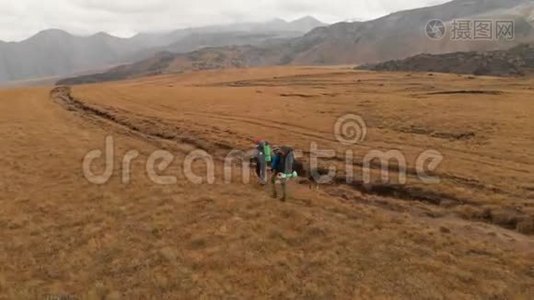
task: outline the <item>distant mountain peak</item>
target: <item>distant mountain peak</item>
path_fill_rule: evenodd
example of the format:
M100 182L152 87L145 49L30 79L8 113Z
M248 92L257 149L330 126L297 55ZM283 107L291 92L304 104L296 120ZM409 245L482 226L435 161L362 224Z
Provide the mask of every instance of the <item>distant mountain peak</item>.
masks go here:
M52 28L53 29L49 29L43 30L34 35L33 37L44 36L51 36L70 35L69 33L63 30Z
M102 32L99 32L93 35L94 36L109 37L113 37L113 36L106 32L100 31Z
M321 26L326 24L322 22L316 18L308 15L291 21L288 21L281 18L275 18L265 23L270 24L281 24L279 25L286 24L295 25L316 26Z
M324 24L321 21L314 17L308 15L295 20L291 21L291 23L303 23L301 22L313 23Z
M105 40L119 40L124 39L113 35L106 32L99 32L89 37L93 38Z
M307 32L314 29L318 27L322 27L328 25L311 16L305 16L303 17L289 22L290 27L295 30L303 32Z
M46 29L48 30L43 30L39 32L33 36L28 39L27 41L34 41L53 40L64 39L73 37L71 34L65 31L58 29Z
M270 20L264 23L267 24L274 24L278 25L282 24L286 24L289 23L285 20L281 18L274 18Z

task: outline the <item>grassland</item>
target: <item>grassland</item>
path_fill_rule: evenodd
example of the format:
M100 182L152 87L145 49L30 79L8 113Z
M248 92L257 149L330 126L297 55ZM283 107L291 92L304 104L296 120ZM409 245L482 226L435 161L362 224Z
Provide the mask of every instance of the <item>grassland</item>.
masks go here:
M0 90L0 166L0 298L13 299L41 298L51 295L69 295L86 299L181 298L325 298L528 299L534 295L534 156L533 85L534 79L477 77L439 74L377 73L338 68L313 68L293 67L199 72L146 78L130 81L72 87L70 99L50 98L51 87ZM374 182L369 186L337 180L314 191L293 181L290 200L284 204L270 198L268 192L256 184L222 183L196 185L185 180L180 164L190 149L201 148L219 158L232 149L248 150L254 137L260 136L276 144L288 144L305 152L313 141L322 149L334 149L338 157L320 160L323 167L332 165L343 171L343 153L353 150L355 174L360 174L363 156L371 150L400 150L408 160L408 184ZM84 180L81 160L89 150L104 148L104 139L112 134L115 144L115 174L107 184L98 187ZM333 129L337 118L349 113L361 115L369 126L366 140L359 145L343 146L336 140ZM144 163L155 149L166 149L176 155L175 161L165 173L179 176L176 185L155 185L146 175ZM439 151L445 159L433 174L442 180L439 184L423 184L414 173L416 156L428 149ZM129 186L121 182L121 156L130 150L139 150Z

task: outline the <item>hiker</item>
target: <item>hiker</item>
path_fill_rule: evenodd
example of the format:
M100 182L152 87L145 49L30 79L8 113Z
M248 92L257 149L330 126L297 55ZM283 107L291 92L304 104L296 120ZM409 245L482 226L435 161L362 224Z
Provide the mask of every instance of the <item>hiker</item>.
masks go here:
M262 139L255 139L256 149L254 158L256 167L255 170L261 184L263 185L267 184L267 166L271 164L272 156L272 150L270 144L266 141Z
M282 196L281 200L285 203L287 196L287 181L294 177L299 176L293 171L294 157L293 149L286 146L275 149L275 154L272 160L272 171L271 182L273 190L272 198L278 198L278 192L277 194L276 184L280 183L282 190Z

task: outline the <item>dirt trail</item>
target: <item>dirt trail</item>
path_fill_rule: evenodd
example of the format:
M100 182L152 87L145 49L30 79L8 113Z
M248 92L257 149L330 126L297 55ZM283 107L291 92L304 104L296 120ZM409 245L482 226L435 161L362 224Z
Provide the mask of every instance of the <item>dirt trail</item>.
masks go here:
M446 218L437 219L401 210L384 210L380 205L384 198L364 195L343 202L343 197L330 195L328 188L317 192L295 185L291 200L284 204L269 198L267 192L253 185L233 184L195 185L185 180L181 170L185 147L181 139L151 138L127 127L68 110L49 99L49 88L0 90L0 130L2 137L0 148L0 286L0 299L23 299L65 295L89 299L112 298L254 298L260 295L277 298L438 298L451 297L459 299L527 297L533 295L534 271L532 238L484 224ZM115 174L107 184L100 186L92 185L82 176L81 161L86 153L94 149L104 149L104 140L109 134L115 138ZM144 172L146 159L155 149L166 149L176 155L175 161L165 173L178 176L176 185L154 185ZM132 182L127 186L120 181L121 157L133 148L141 153L133 164ZM127 121L154 116L137 111ZM157 119L143 125L157 132ZM107 105L120 115L122 108L110 101ZM102 161L97 161L96 170L102 170Z
M153 118L111 107L102 107L87 104L82 100L74 98L70 87L58 87L51 91L51 99L70 111L76 112L82 117L99 121L107 121L134 133L145 139L166 141L181 149L186 153L196 149L202 149L209 153L221 163L230 150L236 149L246 152L246 148L239 149L240 144L233 144L217 142L213 143L208 137L193 130L176 126L171 122L157 118ZM465 209L473 205L469 199L456 198L456 196L426 188L412 187L401 184L390 184L384 183L364 184L360 179L348 184L347 178L338 176L327 186L328 194L332 196L340 197L345 200L353 200L358 201L362 195L373 195L392 198L396 200L418 201L435 206L431 208L424 208L425 212L437 217L451 214L450 208L461 206ZM516 229L517 225L521 218L529 218L520 212L516 212L514 217L516 221L494 222L490 214L486 216L475 216L476 221L483 221L510 229ZM300 182L309 185L311 177L310 169L306 167L308 164L304 157L303 168L298 168L301 178ZM248 118L222 118L208 114L211 119L221 119L251 123ZM376 172L382 169L380 164L374 163L369 166ZM398 205L381 205L381 207L398 211ZM408 174L412 176L417 175L415 170L409 169ZM280 126L270 126L278 130L287 130ZM356 195L352 192L341 187L348 187L356 191ZM362 163L356 163L355 166L362 168ZM334 162L345 162L339 159L333 159ZM443 204L447 205L446 209L439 208ZM310 135L311 137L322 138L318 135ZM483 189L486 187L480 184L479 189ZM474 205L473 210L481 209ZM259 122L251 122L258 125L263 124ZM407 208L412 204L403 204ZM218 137L221 138L221 133L217 132ZM467 220L474 217L466 216ZM382 204L388 202L383 200ZM248 157L244 159L248 162Z
M452 213L466 219L486 222L530 234L534 234L534 208L530 205L528 187L533 178L534 162L529 155L518 155L519 149L527 149L533 144L527 140L534 130L534 123L526 121L524 111L532 108L526 89L530 83L528 78L509 87L509 82L492 78L467 79L458 76L438 74L431 77L425 75L364 73L352 71L298 74L293 70L284 75L277 68L276 75L244 79L245 75L225 71L224 82L217 82L210 71L204 79L201 74L157 78L97 86L74 87L73 96L88 104L134 122L141 117L149 120L148 132L163 125L172 137L183 136L188 140L203 141L201 148L223 154L231 149L248 149L253 138L258 135L279 143L288 143L308 154L311 141L317 143L320 149L336 150L336 157L321 160L324 166L336 165L339 171L345 169L345 151L354 151L354 167L356 178L352 185L357 193L335 192L345 199L359 197L361 192L382 196L427 202L438 206L425 209L438 216ZM408 185L374 183L372 188L362 186L361 176L364 156L373 150L400 150L408 162ZM364 143L348 147L343 146L336 140L333 129L336 118L354 111L364 116L369 129L368 138ZM415 161L422 152L431 149L439 152L446 158L435 174L443 180L439 185L423 185L417 176ZM462 94L428 95L429 100L414 99L413 92L427 93L425 86L432 86L434 91L465 90L473 90L473 86L482 91L503 91L501 95L488 99L485 94ZM312 99L286 99L285 94L313 93L319 96ZM379 179L380 162L374 160L371 165L374 179ZM335 182L342 183L345 176L341 173ZM396 177L398 170L394 164L390 169ZM409 93L403 91L408 86L416 88ZM235 82L247 82L247 85L234 85Z

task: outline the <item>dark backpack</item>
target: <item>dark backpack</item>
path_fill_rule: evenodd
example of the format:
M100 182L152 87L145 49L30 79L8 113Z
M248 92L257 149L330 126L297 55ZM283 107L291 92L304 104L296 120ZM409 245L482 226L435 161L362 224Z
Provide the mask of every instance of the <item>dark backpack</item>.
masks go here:
M293 167L294 165L295 160L294 153L293 149L289 147L283 147L282 150L285 154L286 153L284 157L283 156L284 169L283 173L285 174L289 174L293 173L294 169Z

